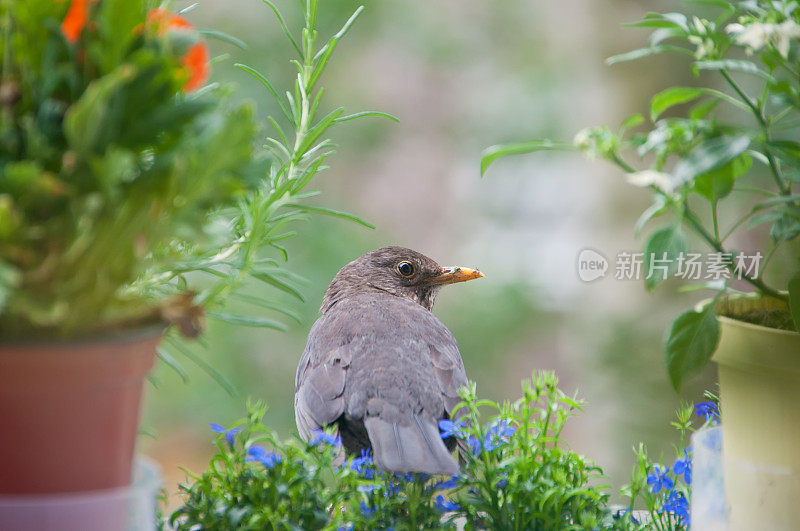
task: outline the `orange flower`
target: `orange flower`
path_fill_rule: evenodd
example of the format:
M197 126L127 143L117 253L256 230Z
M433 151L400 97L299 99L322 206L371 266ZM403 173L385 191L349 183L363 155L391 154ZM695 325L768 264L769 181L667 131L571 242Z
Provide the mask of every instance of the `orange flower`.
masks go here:
M207 45L203 42L197 42L191 46L186 54L182 57L182 64L186 67L189 72L190 76L184 85L183 90L187 92L191 92L203 86L209 75L209 55Z
M74 43L79 39L80 35L88 20L88 13L89 9L88 4L97 0L72 0L66 15L61 25L61 30L68 42Z
M184 29L188 30L194 27L188 20L181 16L170 12L162 8L157 8L149 11L146 21L146 26L151 27L155 26L158 33L162 35L171 29Z

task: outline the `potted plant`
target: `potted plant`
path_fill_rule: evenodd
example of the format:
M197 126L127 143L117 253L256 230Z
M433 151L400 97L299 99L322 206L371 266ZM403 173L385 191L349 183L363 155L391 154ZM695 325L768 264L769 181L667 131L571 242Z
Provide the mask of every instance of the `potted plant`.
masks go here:
M617 130L597 126L580 131L571 144L542 140L491 147L483 154L482 172L496 159L509 155L555 149L577 150L610 161L627 173L630 184L652 189L653 202L636 223L637 234L654 218L668 218L666 225L650 234L640 259L646 289L651 290L669 276L687 277L687 272L702 267L700 283L683 289L709 289L714 296L676 318L666 340L666 363L670 379L676 389L713 359L718 365L726 459L726 483L734 524L745 530L769 525L788 530L800 519L800 420L800 255L796 246L800 228L800 195L794 191L800 178L800 45L800 9L795 1L781 1L693 2L712 14L707 18L676 13L650 13L633 27L654 28L646 47L607 59L610 64L664 54L684 55L698 81L696 85L669 87L652 96L648 122L640 113L627 118ZM686 233L692 233L708 247L706 257L689 251Z
M2 4L0 111L0 417L2 421L0 495L80 491L124 486L129 482L143 380L158 356L182 375L178 354L212 370L183 345L181 336L199 336L208 317L242 325L284 329L278 320L226 312L225 302L234 296L260 312L282 308L246 292L247 283L258 281L302 298L278 260L287 258L280 242L295 235L286 226L312 212L354 217L301 202L312 194L304 190L332 150L320 137L333 124L370 113L344 117L340 108L319 121L307 95L322 71L329 53L315 71L307 70L297 79L298 98L289 105L281 104L296 133L290 142L283 134L269 146L276 154L271 161L253 148L257 136L250 105L232 102L227 88L206 84L210 62L207 35L240 45L236 38L197 29L182 15L156 7L149 0L29 0ZM316 35L305 35L303 46L312 46ZM271 88L266 78L245 66L250 71Z

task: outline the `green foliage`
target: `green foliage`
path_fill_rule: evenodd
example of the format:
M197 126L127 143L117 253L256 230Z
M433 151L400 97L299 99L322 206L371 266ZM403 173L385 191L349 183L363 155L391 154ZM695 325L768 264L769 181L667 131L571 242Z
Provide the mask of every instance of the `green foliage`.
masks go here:
M497 404L476 398L474 385L463 392L464 407L467 411L465 426L461 428L459 436L469 450L463 453L461 487L458 498L467 520L467 529L511 529L552 530L610 528L611 520L607 505L606 487L595 486L602 477L602 471L589 460L571 451L561 436L567 420L582 408L582 401L567 396L557 388L558 381L553 373L543 372L522 383L523 397L513 403ZM483 408L493 413L486 421L478 408Z
M584 457L572 452L560 436L567 420L582 407L580 402L563 394L557 387L557 378L546 371L523 383L523 397L516 402L501 405L475 397L475 386L462 390L464 418L442 426L444 436L458 438L462 460L461 473L451 478L411 474L402 475L378 471L369 455L350 457L342 465L338 439L321 431L310 445L293 438L283 442L261 422L265 409L262 405L250 405L248 417L227 430L218 425L217 452L206 471L181 487L185 503L170 518L177 529L374 529L454 529L459 521L469 529L529 529L534 530L633 529L631 522L608 508L607 487L596 485L603 475L600 469Z
M88 2L88 19L69 31L68 1L32 0L2 4L2 108L0 112L0 336L81 336L163 319L175 325L169 332L160 357L173 361L181 353L202 364L180 340L179 331L192 337L202 331L205 317L247 326L283 329L285 325L272 319L231 312L225 303L236 295L261 311L265 308L292 317L280 304L242 293L251 278L302 300L296 277L280 265L289 258L282 242L298 234L289 226L314 214L330 215L372 226L349 214L305 202L317 193L306 190L334 149L326 134L331 126L366 116L389 116L375 111L345 115L341 107L320 118L323 90L317 84L335 48L361 9L332 37L318 44L316 0L305 1L301 38L294 39L275 6L270 3L299 58L290 62L298 70L294 85L283 99L264 76L247 67L279 101L285 117L268 118L277 133L266 139L267 153L254 149L258 134L250 104L232 104L228 89L214 84L195 90L202 83L209 61L190 63L188 50L207 51L203 36L241 45L236 39L211 30L197 30L181 17L153 7L149 0Z
M680 433L680 443L675 446L675 458L672 465L664 463L663 459L656 461L649 456L646 445L640 443L634 450L635 463L632 469L630 483L622 487L621 492L629 498L628 507L617 513L620 520L631 531L659 530L668 531L688 531L690 524L689 502L691 498L692 450L688 445L690 435L694 430L692 418L696 406L686 405L678 410L672 426ZM707 417L706 423L717 423L716 418ZM641 507L637 512L634 507Z
M677 260L679 255L687 250L687 243L684 235L679 225L658 230L652 234L646 245L645 256L652 257L645 265L645 284L648 290L653 289L677 268ZM666 261L666 271L658 271L658 260Z
M184 505L171 516L171 524L178 530L199 528L212 530L235 529L324 529L331 517L331 507L337 507L349 496L354 496L356 484L352 474L346 470L340 472L341 483L331 484L337 452L332 446L323 443L314 448L298 440L282 441L260 422L266 410L262 404L249 405L247 419L240 422L227 435L220 435L216 442L218 451L212 458L207 471L200 476L192 476L192 485L181 485L186 497ZM253 448L263 448L266 465L252 457L261 456ZM269 461L277 455L280 461Z
M698 311L692 309L682 314L674 321L670 330L666 344L666 363L669 376L672 383L676 390L680 388L683 382L691 375L706 365L716 349L720 335L720 326L716 314L716 298Z
M644 128L640 115L634 115L615 131L605 126L590 127L577 134L572 145L589 156L605 159L629 174L630 183L651 189L654 202L636 222L636 234L655 217L672 214L671 226L655 231L646 244L644 260L647 270L651 257L657 259L687 249L684 238L673 238L683 226L699 237L712 252L733 257L726 265L731 274L711 287L719 295L739 293L732 288L738 251L733 250L728 238L764 223L771 224L770 237L759 252L767 258L800 235L800 195L792 192L800 174L800 82L796 73L800 70L800 8L795 0L762 1L696 2L717 13L713 19L676 13L651 13L629 26L654 29L646 47L607 59L608 65L663 54L674 54L689 58L689 68L699 79L698 86L666 87L651 98L649 113L652 123ZM689 312L678 318L666 347L671 380L677 385L708 362L716 347L711 324ZM796 263L786 279L766 282L769 257L758 271L741 276L757 294L790 302L791 294L784 289L789 278L796 276L800 263ZM527 143L487 148L482 160L481 171L503 156L531 151L516 146L563 145L555 142L537 140ZM705 323L701 342L674 340L693 321ZM652 276L644 275L646 288L652 289L659 283ZM729 227L720 227L720 219L734 218ZM719 80L727 87L727 92L714 88ZM743 210L740 198L749 198ZM737 201L727 200L736 193Z
M90 18L74 43L67 39L60 26L70 2L34 1L3 3L2 64L3 107L0 116L0 190L1 216L0 259L4 275L0 330L3 337L37 334L64 336L80 335L127 323L154 318L158 297L124 290L151 267L162 266L169 249L203 247L205 218L220 208L237 202L256 186L253 146L255 131L251 107L231 104L224 89L187 93L183 88L191 72L182 64L183 54L169 46L170 33L163 34L145 23L149 1L106 1L91 6ZM187 31L187 38L204 48L196 33Z

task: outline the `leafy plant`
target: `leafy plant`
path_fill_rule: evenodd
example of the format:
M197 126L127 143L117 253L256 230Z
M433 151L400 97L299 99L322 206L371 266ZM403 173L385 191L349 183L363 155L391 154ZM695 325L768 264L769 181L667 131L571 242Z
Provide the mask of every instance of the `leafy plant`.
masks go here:
M342 108L326 112L319 81L336 47L361 12L360 7L337 34L321 42L317 33L317 0L303 1L304 23L300 38L293 37L276 6L268 2L298 59L291 62L298 71L293 88L282 97L264 75L245 65L236 65L252 74L277 101L284 116L267 118L276 133L266 139L266 152L253 149L258 134L250 104L233 104L229 88L205 84L211 61L204 37L215 37L242 47L241 41L216 31L196 29L183 15L152 7L151 0L74 0L70 2L34 0L2 3L0 111L0 337L77 337L161 321L172 324L158 355L183 376L175 355L185 355L225 385L224 379L191 351L180 336L199 336L207 318L243 325L285 330L282 322L263 316L265 310L293 317L283 306L248 293L247 283L260 282L302 300L295 276L280 265L289 259L282 243L296 235L291 225L313 214L331 215L372 226L350 214L306 203L318 193L307 189L334 150L326 135L331 127L364 116L389 116L372 111L345 115ZM227 310L232 299L254 309L258 316Z
M514 403L497 404L477 399L474 385L463 391L464 407L468 412L457 425L445 427L464 443L469 450L463 453L462 475L460 481L459 501L466 516L468 529L519 529L540 530L563 529L592 529L610 525L606 488L595 486L602 477L602 471L589 460L571 451L561 436L567 420L582 408L583 402L567 396L557 388L558 380L552 372L543 372L522 383L523 396ZM482 423L481 407L494 413L487 422Z
M774 283L764 279L774 253L800 236L800 196L791 189L800 179L800 80L800 49L795 44L800 35L800 8L795 0L761 1L749 0L736 2L708 1L686 2L715 9L719 15L712 19L675 13L651 13L630 26L654 29L646 47L607 59L609 65L666 53L688 57L693 75L703 75L701 85L669 87L652 96L648 124L642 114L633 114L614 130L606 126L590 127L578 133L571 144L542 140L496 146L484 151L481 168L483 174L495 160L509 155L556 149L580 151L611 162L628 174L629 183L651 189L654 200L635 224L637 234L654 218L672 216L668 226L653 231L645 245L643 273L647 290L651 290L685 264L688 249L687 228L709 247L709 268L712 262L716 272L711 281L687 289L710 289L715 293L712 300L679 316L672 326L666 348L668 373L675 388L708 363L716 348L719 336L718 311L726 309L719 302L730 296L741 296L736 280L749 285L753 296L778 300L774 310L733 316L767 326L799 331L800 313L800 263L795 262L792 273ZM746 261L747 255L730 245L734 235L769 223L770 243ZM726 215L737 216L727 228L720 223L722 206ZM715 80L723 83L728 90L715 89ZM744 210L738 198L747 198Z
M559 391L555 374L542 372L523 383L523 397L512 405L476 399L474 386L463 390L462 419L440 423L443 438L455 437L460 441L462 460L461 473L453 477L387 473L376 468L370 454L343 459L340 439L327 432L318 432L309 445L294 438L284 442L262 423L265 406L250 404L248 417L228 428L210 425L217 434L217 450L206 471L181 486L185 502L170 518L176 529L381 529L455 529L457 522L469 529L531 529L554 530L601 529L616 530L641 529L626 512L608 507L608 487L596 485L602 477L601 470L585 458L571 451L560 436L566 421L582 404ZM671 510L665 497L649 497L638 489L633 497L644 497L654 514ZM634 474L634 483L639 486L654 469L645 459L642 466L643 480ZM486 420L482 410L493 412Z
M60 2L35 0L2 3L2 106L0 130L0 334L4 337L37 335L75 336L156 318L157 300L125 289L150 267L162 267L168 255L203 247L207 241L206 216L243 198L257 183L252 145L256 133L249 106L231 104L223 88L199 90L208 73L208 47L186 18L159 10L147 11L147 1ZM179 288L161 284L171 294Z

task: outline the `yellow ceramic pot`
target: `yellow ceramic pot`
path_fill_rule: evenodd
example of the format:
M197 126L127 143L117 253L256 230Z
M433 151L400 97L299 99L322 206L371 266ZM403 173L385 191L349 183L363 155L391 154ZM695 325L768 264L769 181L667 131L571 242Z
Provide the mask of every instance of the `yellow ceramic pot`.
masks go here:
M718 365L722 417L725 484L730 510L731 530L745 530L768 529L772 531L800 529L800 333L754 325L726 317L720 317L721 335L719 346L713 358ZM720 315L741 315L749 310L787 308L786 304L773 299L743 297L724 300L718 304L717 311Z

